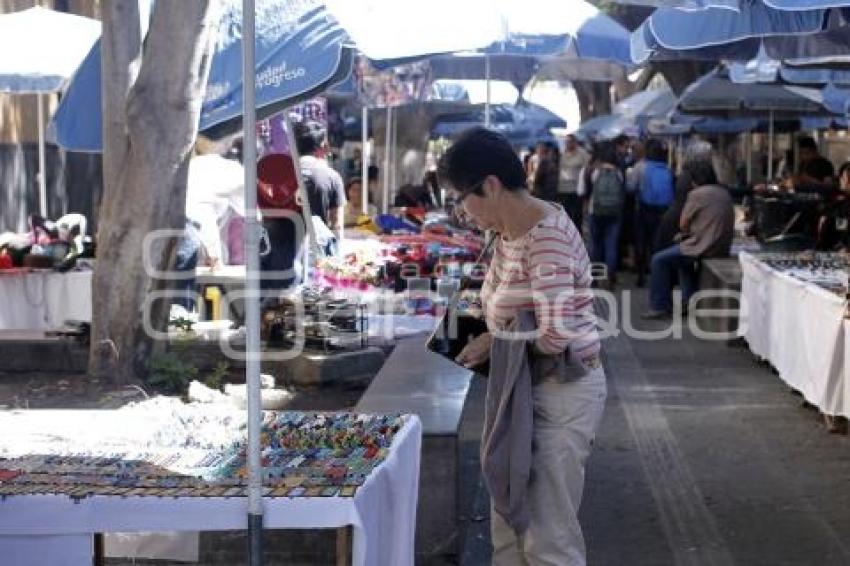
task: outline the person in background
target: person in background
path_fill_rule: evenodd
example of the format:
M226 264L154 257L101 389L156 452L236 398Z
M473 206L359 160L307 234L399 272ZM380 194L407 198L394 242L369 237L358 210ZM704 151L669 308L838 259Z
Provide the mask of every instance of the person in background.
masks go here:
M423 180L423 184L428 194L431 205L429 208L433 209L438 208L443 206L442 190L439 181L438 175L436 170L430 170L425 173Z
M807 136L798 139L799 163L797 175L792 178L791 185L795 191L812 191L816 192L833 189L834 185L835 170L831 162L822 156L814 139Z
M660 221L653 247L653 253L671 247L675 242L675 238L679 231L679 222L688 194L693 188L691 172L691 167L694 163L706 161L713 163L713 147L709 142L701 140L694 140L684 150L681 172L676 178L674 196L670 206L666 210Z
M692 188L687 197L680 221L680 233L675 244L653 255L650 273L650 309L641 316L645 319L657 319L669 317L672 312L673 273L678 270L682 293L683 309L687 310L690 298L698 287L695 265L698 259L724 257L729 255L734 233L734 205L728 190L718 183L712 161L696 161L689 166Z
M345 208L345 227L352 227L356 226L359 218L363 215L362 200L362 181L360 177L352 177L346 185L346 190L347 202ZM369 202L366 215L373 218L377 213L377 208Z
M623 221L623 213L625 198L625 190L624 177L618 165L618 157L614 146L609 142L603 142L598 145L594 155L594 166L590 175L589 192L586 196L588 200L588 209L591 239L591 257L595 263L604 263L607 269L607 280L609 288L617 284L617 272L619 265L619 236Z
M838 173L839 189L834 200L826 206L818 221L817 249L825 251L847 251L850 247L850 162L845 162L840 168Z
M561 207L534 197L527 189L524 169L507 139L495 132L479 127L466 131L444 155L439 166L459 208L480 229L496 232L495 249L481 292L488 331L472 340L456 360L473 368L492 358L526 356L529 365L491 363L487 390L488 420L484 432L482 466L492 501L491 530L494 565L542 564L585 565L585 546L577 514L582 499L585 465L603 410L606 393L605 374L599 358L600 345L593 311L589 259L575 227ZM537 323L532 336L514 330L518 324L527 323L529 316ZM511 415L494 415L491 408L515 401ZM518 499L519 510L507 502L517 490L526 496ZM530 452L530 456L512 458L513 450ZM497 442L505 451L489 449ZM495 384L514 384L506 390Z
M194 146L193 155L189 163L185 208L186 219L183 233L178 242L174 262L174 270L184 275L176 284L181 296L174 302L190 313L196 309L196 268L200 263L216 270L221 265L224 257L220 221L226 214L231 200L236 197L241 201L244 182L243 170L240 164L219 154L217 144L204 136L199 135Z
M301 172L307 192L312 216L318 216L330 230L339 230L344 224L345 189L341 176L327 163L326 156L329 150L325 130L318 122L297 122L293 127L296 146L300 159Z
M362 151L360 147L354 148L350 157L345 160L345 177L349 179L355 177L362 177Z
M537 169L540 160L540 156L544 150L541 142L534 147L528 146L527 153L523 161L524 167L526 173L527 183L527 187L533 187Z
M581 231L583 216L581 199L578 195L578 185L583 169L590 161L590 154L580 146L575 136L569 133L565 140L565 149L560 159L559 168L558 193L556 199L565 209L575 225Z
M623 206L623 218L627 219L622 223L619 231L618 250L621 265L627 262L632 269L636 266L636 239L634 218L636 214L636 208L635 195L627 191L625 195ZM634 150L634 142L625 134L620 134L613 141L616 153L616 162L625 180L629 168L635 164L638 156Z
M532 193L539 198L551 202L556 200L558 191L559 173L559 158L557 146L552 142L541 142L538 146L538 157L539 161L535 172L534 181L532 187Z
M379 186L379 175L380 171L378 167L374 165L370 165L368 168L368 191L371 204L379 202L380 191Z
M635 162L634 156L632 152L632 141L626 134L619 134L613 141L614 148L616 153L616 158L618 166L624 174L627 169L632 166Z
M648 260L652 253L658 230L664 214L672 202L674 195L673 175L667 164L667 149L658 139L649 139L645 145L645 157L629 170L630 183L629 190L636 195L636 214L635 218L637 287L643 287Z

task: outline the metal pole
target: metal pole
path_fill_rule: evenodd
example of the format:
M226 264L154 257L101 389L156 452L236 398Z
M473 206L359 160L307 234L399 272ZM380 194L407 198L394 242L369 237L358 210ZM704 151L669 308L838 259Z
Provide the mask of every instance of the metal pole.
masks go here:
M368 107L364 105L362 109L362 148L361 152L362 166L361 180L362 198L362 214L368 215L369 193L369 185L368 174L370 157L368 149Z
M486 91L485 114L484 124L486 128L489 128L491 124L491 79L490 58L489 54L485 54L485 71Z
M392 130L391 131L392 113L392 107L387 107L386 112L385 152L384 161L383 189L382 210L383 214L387 214L388 210L390 175L390 154Z
M260 438L262 418L260 384L260 309L259 284L260 270L259 251L260 227L257 216L256 187L256 125L255 102L255 23L254 0L243 0L242 50L243 76L243 124L244 180L246 219L246 240L245 244L246 276L245 324L246 328L246 367L248 430L248 553L250 566L262 566L263 561L262 542L263 519L262 484L260 452Z
M398 160L397 156L398 150L397 140L398 126L398 113L394 112L393 111L391 143L391 166L390 170L391 174L390 181L390 192L389 197L391 200L399 186L397 178L398 174Z
M308 259L311 257L318 258L320 253L317 239L315 233L315 227L312 220L312 212L308 195L306 191L306 185L304 184L299 163L301 157L298 153L297 146L291 121L289 111L284 111L284 123L289 146L298 187L298 192L305 224L307 241L305 248L304 260L305 270L305 281L309 281L311 263Z
M769 116L769 129L768 152L768 159L767 180L769 184L773 179L773 163L774 141L774 111L770 109Z
M48 214L47 189L46 179L47 175L46 168L45 143L45 138L43 108L43 94L37 93L37 113L39 143L38 147L39 169L39 209L42 217L47 218Z

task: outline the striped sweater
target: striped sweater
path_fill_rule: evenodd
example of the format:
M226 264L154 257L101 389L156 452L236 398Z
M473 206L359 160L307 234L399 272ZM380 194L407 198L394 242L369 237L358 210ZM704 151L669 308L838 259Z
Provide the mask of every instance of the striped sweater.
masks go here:
M538 330L534 338L536 349L545 354L560 354L568 348L580 359L598 353L600 347L593 307L589 258L582 240L576 228L561 207L557 205L557 210L548 215L522 237L515 240L497 239L491 264L484 281L481 296L488 324L492 330L505 329L518 310L533 309L537 319Z

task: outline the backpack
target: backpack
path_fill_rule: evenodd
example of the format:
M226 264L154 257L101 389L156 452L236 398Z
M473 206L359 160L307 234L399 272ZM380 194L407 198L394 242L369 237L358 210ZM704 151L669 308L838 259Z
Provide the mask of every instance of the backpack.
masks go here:
M672 174L665 164L659 162L647 161L644 170L640 186L640 199L642 203L652 206L664 207L669 206L673 199L674 191Z
M625 194L623 185L623 181L618 170L612 168L605 167L598 169L598 176L593 182L591 198L591 206L592 214L596 216L609 217L619 216L622 214L625 198Z

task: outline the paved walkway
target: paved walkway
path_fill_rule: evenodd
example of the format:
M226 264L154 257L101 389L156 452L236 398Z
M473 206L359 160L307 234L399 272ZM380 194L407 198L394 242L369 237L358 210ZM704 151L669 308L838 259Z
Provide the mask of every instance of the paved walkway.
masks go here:
M757 362L746 348L698 340L686 332L681 340L643 341L621 334L605 341L604 350L609 383L607 408L587 472L587 484L581 514L588 545L590 566L732 565L850 565L850 438L828 434L816 412L802 407L801 398L792 394L769 368ZM463 563L473 565L488 563L485 522L472 536ZM634 290L628 302L636 316L646 308L645 290ZM635 323L642 330L660 330L665 322Z

